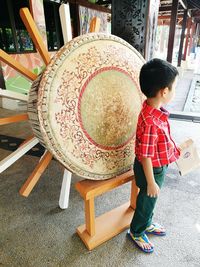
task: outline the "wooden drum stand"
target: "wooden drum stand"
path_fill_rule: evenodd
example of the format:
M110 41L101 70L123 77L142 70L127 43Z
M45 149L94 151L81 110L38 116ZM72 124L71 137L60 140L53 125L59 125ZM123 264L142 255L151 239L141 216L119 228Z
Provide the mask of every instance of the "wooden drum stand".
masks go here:
M91 250L106 241L125 230L125 229L129 227L136 205L136 200L138 192L138 188L135 183L134 175L131 169L129 172L108 180L99 181L85 180L80 181L76 183L76 188L84 200L85 208L85 224L78 227L77 232L80 237L88 249ZM130 201L96 218L95 217L95 209L94 200L96 196L98 196L130 181L132 182L131 189L131 194Z

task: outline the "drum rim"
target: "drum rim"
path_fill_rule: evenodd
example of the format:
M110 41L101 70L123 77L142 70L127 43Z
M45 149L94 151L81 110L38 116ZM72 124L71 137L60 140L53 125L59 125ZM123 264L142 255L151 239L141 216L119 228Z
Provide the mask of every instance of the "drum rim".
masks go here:
M116 36L110 34L100 33L90 33L88 34L82 35L75 38L61 48L51 60L50 63L44 71L41 80L40 84L52 83L55 75L54 73L53 66L57 63L64 61L67 56L79 47L80 47L81 43L85 44L89 43L93 41L98 41L102 40L115 41L125 46L135 53L135 54L141 61L141 67L145 62L145 61L141 54L133 47L128 43L122 39ZM47 92L48 92L47 88L44 84L43 88L44 88L43 92L39 89L38 93L42 96L38 102L38 118L40 123L40 127L44 141L47 145L47 148L61 164L72 172L82 177L97 180L102 180L111 178L123 173L129 170L131 166L127 166L122 169L112 173L106 174L91 173L86 170L84 170L73 162L68 158L63 159L61 152L55 150L56 146L50 139L47 133L49 129L46 126L44 122L47 118L45 118L44 113L44 107L48 100L44 104L44 96L48 98ZM142 103L142 97L143 97L142 93L138 90Z

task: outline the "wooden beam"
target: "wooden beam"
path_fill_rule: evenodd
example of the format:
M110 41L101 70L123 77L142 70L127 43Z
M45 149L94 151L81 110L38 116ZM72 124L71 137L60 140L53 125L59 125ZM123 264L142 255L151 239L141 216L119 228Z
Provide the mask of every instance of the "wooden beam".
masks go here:
M48 52L36 25L28 8L21 8L20 11L20 15L26 28L30 35L32 40L34 43L45 64L48 65L48 64L50 60L50 56Z
M157 18L160 20L171 20L171 14L167 15L162 15ZM179 19L182 19L183 17L183 15L177 15L178 20Z
M180 3L184 9L187 9L188 7L187 0L179 0Z
M65 4L64 3L60 5L59 10L60 19L61 23L62 31L64 41L64 45L72 39L72 30L70 10L69 3Z
M173 54L174 39L175 35L176 25L177 13L178 9L178 5L179 1L177 0L173 0L172 7L171 17L170 26L169 34L168 45L167 57L167 61L171 63L172 62Z
M178 20L178 25L179 25L183 26L182 25L183 18L179 19Z
M77 232L80 237L87 247L88 249L92 249L109 239L118 234L130 226L130 222L133 215L133 208L136 208L136 202L138 191L133 174L133 170L128 171L128 172L108 180L99 181L83 180L75 184L75 187L82 197L83 197L85 205L85 224L78 227ZM95 210L94 201L96 197L130 181L132 182L131 193L131 201L100 216L95 219Z
M59 201L59 207L62 209L67 209L69 204L69 198L71 182L72 173L66 169L65 168L64 173L62 183L60 194Z
M188 10L188 17L192 17L192 15L191 10Z
M86 226L86 230L91 237L95 235L95 213L94 198L90 198L90 199L84 201L85 207L85 218Z
M85 224L80 226L76 229L77 234L79 235L81 239L89 250L91 250L95 248L125 230L130 227L130 223L132 219L134 212L132 208L130 206L130 202L128 202L103 214L95 219L95 229L98 229L97 230L94 236L89 235L89 234L86 229L86 225Z
M159 9L159 12L166 12L169 11L170 13L173 7L173 5L168 5L170 6L163 6L162 8L162 5ZM184 11L184 8L180 8L179 6L178 10L180 11Z
M66 2L70 2L69 3L83 6L89 8L102 12L111 13L111 9L95 4L89 2L85 0L69 0Z
M172 7L171 5L167 6L161 6L160 5L159 12L162 12L171 11Z
M188 55L189 57L193 44L193 38L195 34L196 28L196 23L192 23L191 27L192 29L192 31L190 37L189 47L188 51Z
M17 115L16 115L4 118L0 118L0 125L3 125L12 123L16 123L16 122L28 120L28 114L19 114Z
M76 189L85 200L88 200L113 189L121 185L130 181L134 178L134 174L132 169L127 172L111 179L105 180L97 180L95 181L86 179L76 183L75 187Z
M107 5L112 4L112 0L110 0L102 1L104 0L100 0L96 3L99 5Z
M39 142L37 138L35 137L31 138L28 138L24 144L19 147L19 148L4 159L0 161L0 173L1 173L10 166L21 157L33 147Z
M186 11L185 9L183 18L182 27L181 38L179 47L178 60L178 66L181 66L182 55L184 40L185 36L185 32L187 20L187 9Z
M34 80L37 78L37 74L36 76L33 72L30 71L9 55L1 49L0 50L0 60L1 60L5 63L7 64L14 69L19 72L27 78L33 81Z
M28 100L28 96L23 94L14 92L9 90L1 89L0 87L0 95L1 97L5 97L13 99L15 99L27 102Z
M28 196L39 179L44 171L45 171L47 167L52 159L52 154L46 150L45 151L42 157L34 170L23 185L19 191L22 196L27 197L29 197Z
M187 23L187 31L185 44L184 53L183 60L186 60L187 55L187 51L189 42L190 34L190 30L192 22L192 19L190 18L188 18Z
M30 136L19 145L19 147L21 147L26 144L30 141L36 136L32 135ZM38 142L39 144L39 141Z

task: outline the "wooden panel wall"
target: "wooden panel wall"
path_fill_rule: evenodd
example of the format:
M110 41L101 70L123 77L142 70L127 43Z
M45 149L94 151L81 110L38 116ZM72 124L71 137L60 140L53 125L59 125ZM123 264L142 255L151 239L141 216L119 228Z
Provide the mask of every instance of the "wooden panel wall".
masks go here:
M125 0L112 0L112 34L116 35L122 38L135 47L147 60L153 57L154 44L155 36L155 32L157 25L158 9L159 5L159 1L151 0L133 0L129 1Z

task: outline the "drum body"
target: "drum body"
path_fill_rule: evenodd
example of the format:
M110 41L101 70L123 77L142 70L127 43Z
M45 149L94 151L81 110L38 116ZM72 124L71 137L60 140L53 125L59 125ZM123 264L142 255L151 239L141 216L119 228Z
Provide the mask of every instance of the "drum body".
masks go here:
M59 50L45 70L32 85L29 96L28 109L29 118L34 132L41 142L65 168L78 175L89 179L100 180L111 178L125 172L130 169L134 159L134 142L137 120L138 115L141 109L144 98L139 88L139 73L144 61L141 55L131 46L126 42L116 36L97 33L88 34L80 36L72 40Z

